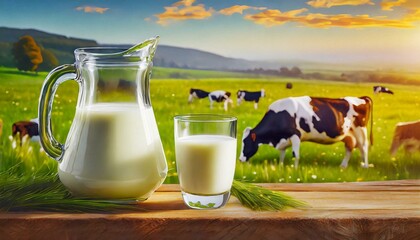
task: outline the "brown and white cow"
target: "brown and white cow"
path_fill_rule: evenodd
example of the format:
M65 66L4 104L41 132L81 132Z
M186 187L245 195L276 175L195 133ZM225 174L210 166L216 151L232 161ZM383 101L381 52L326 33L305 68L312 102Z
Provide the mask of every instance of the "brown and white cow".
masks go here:
M22 143L23 138L27 135L31 141L39 141L38 121L38 119L33 119L29 121L20 121L13 123L12 128L12 136L14 137L18 134L19 134L21 142Z
M420 120L412 122L401 122L396 125L394 133L393 139L390 150L391 155L394 156L401 145L403 145L406 152L413 153L420 150Z
M367 124L372 114L372 100L368 97L347 97L338 99L303 96L301 97L293 97L277 100L270 105L268 110L262 119L255 128L246 128L243 133L242 148L240 159L242 162L247 161L257 152L259 145L264 144L268 144L277 148L280 152L280 160L282 164L285 157L285 150L291 145L295 159L295 169L298 166L300 145L302 141L309 141L324 144L331 144L341 141L345 143L346 153L341 165L343 168L347 167L352 151L356 146L360 150L363 161L362 166L366 168L369 166L368 161L368 152L369 142L367 134ZM370 142L372 145L372 120L371 122Z

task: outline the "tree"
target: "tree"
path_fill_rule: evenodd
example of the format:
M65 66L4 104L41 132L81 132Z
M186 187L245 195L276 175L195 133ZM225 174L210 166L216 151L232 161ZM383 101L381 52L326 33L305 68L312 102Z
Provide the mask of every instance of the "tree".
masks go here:
M295 66L296 67L292 67L290 70L286 67L281 67L280 70L280 75L284 76L293 77L297 77L301 76L302 72L301 69Z
M295 66L290 70L291 77L292 76L297 77L301 75L302 73L301 69Z
M41 51L43 62L40 64L38 69L42 71L51 71L51 70L59 65L59 62L57 58L52 51L48 50L49 49L42 48Z
M290 70L286 67L280 67L280 75L285 76L289 76L290 74Z
M31 36L27 35L22 37L18 41L13 44L12 52L17 64L17 68L21 71L37 71L38 67L43 61L40 47L36 43L34 39Z

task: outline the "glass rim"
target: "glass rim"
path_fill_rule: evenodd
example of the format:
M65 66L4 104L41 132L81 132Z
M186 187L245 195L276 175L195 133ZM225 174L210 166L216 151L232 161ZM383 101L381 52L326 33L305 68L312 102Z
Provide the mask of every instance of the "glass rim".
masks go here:
M120 53L125 51L129 48L124 47L112 46L99 46L97 47L84 47L75 49L74 52L76 62L80 63L93 64L99 66L111 66L109 67L118 66L137 66L142 63L146 63L151 62L153 57L147 48L143 48L139 50L136 54L130 55L120 55Z
M105 56L110 55L124 51L128 49L128 47L112 46L97 46L93 47L83 47L75 49L74 52L76 55L81 54L85 54L91 56Z
M174 120L185 122L230 122L237 121L237 117L229 115L221 114L182 114L174 116Z

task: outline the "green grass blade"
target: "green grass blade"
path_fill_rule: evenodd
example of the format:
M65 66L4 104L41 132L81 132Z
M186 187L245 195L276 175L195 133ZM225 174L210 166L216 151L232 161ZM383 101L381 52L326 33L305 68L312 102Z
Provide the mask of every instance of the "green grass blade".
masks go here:
M231 191L232 195L236 197L244 206L257 211L279 211L283 210L287 208L300 208L308 206L305 202L295 199L292 197L278 191L272 191L256 185L235 180L234 180Z
M71 195L60 182L57 177L40 177L22 181L22 179L12 177L7 179L1 178L0 181L0 211L42 211L65 212L94 212L98 213L105 212L128 211L126 210L136 211L143 210L135 203L135 199L129 199L125 202L115 202L104 200L80 198L71 197Z

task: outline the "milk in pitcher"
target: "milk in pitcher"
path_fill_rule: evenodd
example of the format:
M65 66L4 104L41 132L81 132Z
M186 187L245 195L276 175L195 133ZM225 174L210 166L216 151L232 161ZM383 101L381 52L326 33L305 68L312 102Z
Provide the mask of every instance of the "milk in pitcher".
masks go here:
M138 104L122 103L98 103L82 108L78 108L76 113L79 124L74 124L74 129L69 130L79 132L79 134L69 134L62 163L59 166L59 179L77 196L90 196L120 199L136 197L143 200L148 198L152 193L164 180L167 171L162 146L157 133L151 132L156 126L151 127L147 124L156 124L155 121L148 121L148 118L154 118L152 108L140 111Z

